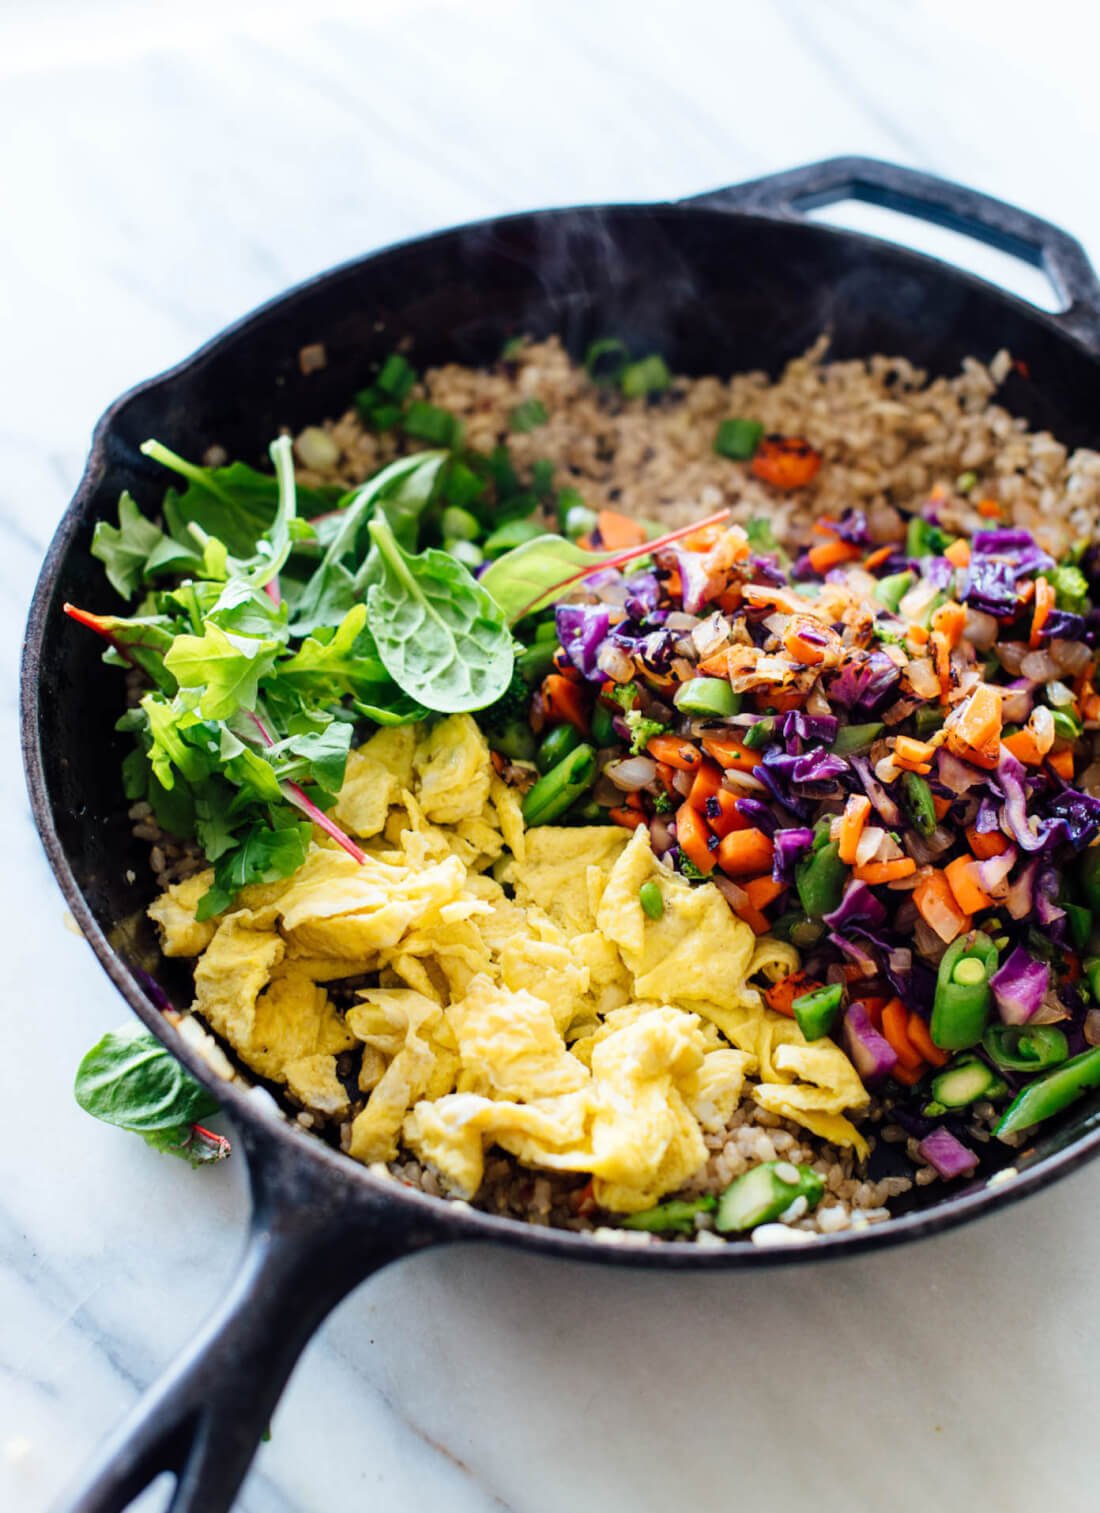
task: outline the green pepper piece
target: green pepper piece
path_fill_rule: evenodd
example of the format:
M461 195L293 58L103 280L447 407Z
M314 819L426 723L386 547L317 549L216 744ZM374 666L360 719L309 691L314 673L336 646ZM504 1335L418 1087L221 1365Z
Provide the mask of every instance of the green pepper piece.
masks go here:
M838 842L829 841L806 856L795 866L795 881L800 901L807 915L812 919L819 919L838 907L849 874L847 866L840 860Z
M735 693L728 681L716 677L699 676L682 683L674 696L674 705L681 713L708 718L724 718L740 712L741 696Z
M522 808L524 822L529 826L551 823L562 815L594 782L597 771L596 751L591 745L581 744L568 754L537 781L524 798Z
M777 719L773 716L765 716L758 720L744 731L741 738L742 744L752 749L759 749L764 747L776 738Z
M812 1041L830 1034L839 1016L843 997L843 986L838 983L818 988L793 1000L792 1009L796 1022L807 1040Z
M622 1228L658 1233L667 1232L690 1232L695 1229L694 1218L697 1213L710 1212L716 1208L718 1199L713 1195L705 1195L693 1200L670 1200L643 1211L632 1214L622 1221Z
M748 460L752 458L764 433L764 426L760 422L740 417L736 417L720 421L714 443L714 452L734 460Z
M766 1222L777 1220L800 1197L806 1197L807 1209L815 1207L824 1195L825 1187L823 1179L811 1167L783 1161L763 1162L739 1176L722 1192L715 1221L716 1228L721 1232L743 1232Z
M1081 736L1083 728L1074 716L1066 710L1056 709L1052 711L1052 721L1055 735L1057 739L1067 742L1074 742Z
M546 773L581 744L581 737L575 726L565 723L552 728L543 739L534 756L535 765L540 773Z
M599 700L595 704L591 721L591 738L598 748L608 747L616 743L618 739L614 730L613 722L614 716L611 710Z
M876 598L892 612L897 612L902 599L915 582L915 576L912 571L907 570L879 579L874 591Z
M536 739L535 734L525 719L514 719L498 729L492 731L489 738L489 743L493 749L514 761L531 761L536 755Z
M829 749L838 756L856 754L866 751L881 735L885 728L884 723L869 723L865 724L841 726L836 736Z
M997 967L998 951L993 941L984 933L975 931L959 937L950 945L940 963L930 1026L931 1037L936 1045L949 1050L965 1049L977 1044L981 1039L992 1007L990 980Z
M1020 1092L1008 1107L994 1131L995 1136L1002 1137L1033 1126L1061 1112L1088 1090L1100 1087L1100 1047L1095 1047L1070 1059L1032 1082Z
M1094 1003L1100 1003L1100 956L1095 957L1088 957L1084 960L1083 969L1091 990Z
M905 772L902 779L905 807L918 833L924 836L930 836L936 828L937 821L931 788L925 779L917 773Z
M1089 847L1082 856L1079 865L1079 878L1085 902L1094 915L1100 914L1100 847Z
M516 668L530 687L540 683L545 676L553 670L555 656L558 648L556 641L537 641L516 656Z
M1063 905L1068 921L1071 938L1078 951L1084 951L1087 947L1093 929L1093 918L1091 910L1077 903L1067 902Z
M988 1028L983 1037L983 1047L999 1066L1016 1071L1039 1071L1061 1064L1068 1059L1068 1041L1063 1031L1054 1025L1013 1025L995 1024Z

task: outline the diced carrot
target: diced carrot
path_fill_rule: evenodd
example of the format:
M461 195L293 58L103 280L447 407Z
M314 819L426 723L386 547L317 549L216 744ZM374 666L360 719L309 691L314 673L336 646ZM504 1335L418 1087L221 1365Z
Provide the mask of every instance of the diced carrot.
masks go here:
M495 750L490 750L490 758L493 766L498 776L502 776L508 765L507 759L499 752Z
M757 936L767 934L772 926L766 914L746 903L734 911L739 919L750 927Z
M936 674L940 683L941 697L946 701L952 688L950 655L950 645L944 632L934 630L930 638L932 654Z
M934 811L938 820L944 818L951 808L952 800L939 795L933 794L932 799Z
M742 741L731 733L706 734L702 738L703 750L724 769L734 768L744 771L750 770L759 764L762 759L760 753L744 745Z
M925 922L948 944L971 925L970 915L960 908L950 884L943 871L932 871L922 878L913 891L913 901Z
M967 616L967 610L961 605L950 602L939 607L934 613L932 619L932 628L944 636L950 649L954 649L960 643Z
M973 828L969 828L965 832L968 844L974 856L980 860L985 860L1004 853L1010 847L1010 842L1000 831L980 832Z
M753 908L762 910L767 908L785 889L785 884L775 881L769 873L749 880L742 885Z
M583 550L590 551L596 549L591 533L587 533L577 538L577 546Z
M848 800L842 818L838 838L840 860L848 865L854 865L859 841L871 809L870 799L866 796L853 794Z
M763 996L768 1007L777 1012L793 1017L793 1003L794 999L824 986L819 980L809 978L804 971L795 971L766 989Z
M710 844L713 837L705 820L688 802L684 802L676 812L676 836L677 844L684 855L701 871L708 874L713 870L716 862L716 852L711 850Z
M987 497L977 501L976 507L979 514L986 518L993 519L1000 518L1002 512L1000 504L992 498Z
M872 886L886 884L909 876L917 870L915 860L910 857L903 857L892 860L879 862L870 862L854 868L853 877Z
M993 900L980 886L975 873L977 864L971 857L963 856L957 858L943 870L960 909L968 915L992 906Z
M925 1070L923 1061L914 1069L906 1066L900 1061L895 1065L890 1074L893 1079L907 1086L912 1086L921 1080Z
M935 754L935 747L930 743L902 735L897 737L893 753L894 762L897 766L907 770L919 772L927 769Z
M597 530L603 546L606 550L620 550L643 544L647 539L646 529L636 520L617 511L605 509L598 512L597 519Z
M727 527L720 522L716 522L692 533L682 538L679 545L685 549L697 552L706 552L720 539Z
M883 564L897 549L896 544L888 544L871 551L863 561L862 566L869 571Z
M991 770L997 765L1003 719L1001 691L981 682L960 707L960 716L947 732L947 746L961 758Z
M859 981L864 978L864 969L861 965L854 963L843 963L841 967L845 980L850 983Z
M644 811L644 802L640 792L631 792L626 799L626 807L640 811Z
M929 640L929 632L921 625L917 623L913 623L908 626L907 631L907 638L915 645L919 647L925 646Z
M547 675L542 685L541 692L546 714L551 724L571 723L583 737L587 737L589 729L588 713L585 687L558 673Z
M733 614L740 608L743 598L743 589L741 583L737 582L732 584L714 597L712 601L716 607L726 614Z
M586 680L562 648L554 653L553 665L557 674L572 683L585 686Z
M1074 777L1074 757L1072 748L1067 746L1049 752L1046 758L1047 762L1064 782L1072 784Z
M644 813L626 806L609 809L608 814L613 823L632 830L647 823Z
M667 793L671 794L675 793L674 780L677 769L666 763L657 761L657 777Z
M759 709L768 709L778 713L784 713L800 708L805 701L806 693L776 689L771 689L754 694L754 701Z
M732 831L752 828L751 822L739 811L737 796L725 788L720 788L707 802L703 812L713 833L721 839Z
M784 649L789 657L794 661L808 666L817 665L825 660L826 647L818 643L808 631L807 623L793 618L783 638Z
M745 830L732 831L721 840L718 849L718 863L726 873L733 876L755 876L772 865L773 844L769 836L757 828L751 827ZM677 840L682 845L677 821Z
M940 1067L946 1064L949 1059L949 1054L935 1044L931 1037L928 1027L918 1013L911 1012L908 1019L907 1032L910 1043L919 1054L934 1067Z
M813 533L831 538L836 535L836 529L839 523L836 517L825 513L815 519L812 527Z
M688 797L688 801L692 807L705 815L707 811L707 801L717 795L722 783L722 770L713 762L705 760L699 764Z
M698 664L698 670L701 674L723 678L729 678L729 648L722 649L701 660Z
M1063 950L1063 976L1065 981L1072 984L1078 980L1082 974L1081 960L1077 954L1068 950Z
M859 547L840 538L836 538L811 547L808 553L809 562L815 573L823 575L833 568L848 562L857 561L861 554Z
M1004 738L1001 744L1026 765L1037 767L1041 765L1043 759L1031 731L1026 728L1022 728L1010 736Z
M964 568L969 565L971 554L970 544L963 538L957 538L944 552L945 557L957 568Z
M822 455L801 437L766 436L760 443L751 464L751 472L763 481L783 489L801 488L809 484L821 466Z
M1042 630L1051 612L1055 608L1056 596L1054 588L1044 576L1038 576L1035 580L1035 604L1029 640L1029 647L1034 650L1040 647L1042 639Z
M907 1034L908 1014L899 997L895 997L888 1002L883 1011L882 1027L884 1036L896 1053L902 1066L910 1070L915 1070L920 1066L922 1058L910 1041Z
M655 761L666 764L680 771L695 772L703 761L702 752L688 740L668 734L652 736L647 745L647 752Z

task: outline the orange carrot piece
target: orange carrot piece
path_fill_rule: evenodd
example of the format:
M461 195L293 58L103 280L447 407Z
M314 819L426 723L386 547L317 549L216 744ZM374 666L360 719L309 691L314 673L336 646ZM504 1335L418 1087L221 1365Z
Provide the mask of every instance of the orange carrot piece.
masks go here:
M848 800L842 818L838 836L839 856L841 861L850 866L855 865L858 843L871 810L870 799L866 796L853 794Z
M674 780L677 769L666 763L657 761L657 776L665 791L671 795L675 793Z
M612 822L625 828L632 830L647 823L644 813L627 806L609 809L608 814Z
M986 860L1003 853L1009 849L1010 842L1000 831L980 832L973 828L965 831L968 844L975 857L980 860Z
M757 936L767 934L771 927L771 923L765 914L747 903L734 911L739 919L750 927Z
M725 788L720 788L707 803L704 812L712 832L721 839L732 831L752 828L752 823L739 812L737 796Z
M647 744L647 752L657 763L664 763L680 771L695 772L703 761L702 753L688 740L668 734L653 736Z
M1041 765L1043 758L1031 732L1025 728L1021 729L1010 736L1004 738L1001 744L1026 765L1037 767Z
M938 820L944 818L951 808L952 800L939 795L933 794L932 799L934 811Z
M875 1028L881 1031L883 1011L888 1001L885 997L872 995L861 997L858 1001L863 1006Z
M997 764L1003 719L1002 700L1000 691L982 682L960 707L960 716L947 732L947 745L952 751L963 759L992 770Z
M708 874L714 869L716 862L716 852L711 850L710 843L713 837L705 820L688 802L684 802L676 812L676 839L681 852L702 872Z
M699 764L688 797L688 801L694 809L706 816L708 800L716 796L721 787L722 771L715 763L705 760Z
M944 632L934 630L930 637L933 660L936 673L940 683L941 696L945 701L950 693L952 685L951 678L950 645Z
M968 915L992 906L993 900L979 885L975 872L977 864L971 857L963 856L957 858L944 869L946 878L960 908Z
M970 928L971 918L959 905L943 871L933 871L919 881L913 892L914 902L924 921L948 944L965 930Z
M941 1067L949 1061L949 1054L935 1044L931 1037L928 1027L918 1013L911 1012L908 1019L907 1030L909 1042L922 1057L934 1067Z
M891 1071L890 1076L895 1080L907 1086L912 1086L919 1082L924 1074L924 1064L922 1060L916 1068L910 1068L904 1065L900 1060Z
M985 518L994 519L1000 518L1002 512L1000 504L994 499L987 497L977 501L976 506L978 513Z
M875 549L863 560L862 566L869 571L881 565L897 550L897 545L891 543Z
M950 602L939 607L934 613L932 619L932 628L944 636L950 649L954 649L960 643L968 611L961 605Z
M751 472L763 481L783 489L801 488L809 484L821 466L822 455L801 437L766 436L760 443L751 465Z
M957 568L964 568L969 565L971 554L970 544L963 538L957 538L944 552L945 557Z
M726 873L733 876L755 876L771 866L774 847L770 838L755 826L744 830L732 831L720 841L718 849L718 863ZM678 821L677 828L677 838L682 847Z
M645 543L648 538L645 528L636 520L619 512L607 509L597 512L597 529L604 549L611 550L627 549Z
M1029 647L1036 650L1040 647L1042 638L1041 633L1044 626L1055 606L1056 594L1053 587L1045 577L1039 575L1035 580L1035 603L1029 641Z
M753 878L742 884L751 905L754 909L765 910L784 890L785 884L775 881L769 873Z
M920 1066L922 1058L910 1041L907 1032L908 1014L899 997L893 997L884 1008L882 1022L883 1034L898 1056L901 1065L910 1070L915 1070Z
M907 638L915 645L919 647L925 646L929 640L929 633L924 627L917 623L913 623L907 627Z
M783 639L784 648L788 656L794 661L807 666L818 665L825 660L825 648L803 635L803 627L793 620Z
M761 711L766 709L779 713L783 713L800 708L805 701L806 693L773 689L754 693L754 702Z
M861 554L857 546L840 538L836 538L811 547L808 553L809 562L815 573L823 575L831 569L845 563L857 560Z
M558 673L547 675L543 683L541 691L545 710L551 724L571 723L583 737L588 737L589 725L585 687Z
M745 771L750 770L759 764L762 759L760 753L747 747L740 739L732 734L721 733L704 735L702 741L704 751L724 769L734 768Z
M793 999L816 990L824 985L818 980L809 978L804 971L796 971L770 986L764 993L765 1003L774 1011L793 1018Z
M902 735L896 738L893 756L896 765L907 770L919 772L927 769L935 754L935 747L930 743Z
M1074 777L1074 755L1071 747L1067 746L1049 752L1046 758L1047 762L1064 782L1072 784Z
M854 868L853 877L872 886L886 884L910 876L917 870L915 860L909 856L882 862L870 862Z
M703 674L727 679L729 675L729 648L722 649L701 660L698 664L698 671Z
M1082 976L1082 968L1079 956L1072 951L1064 950L1062 954L1063 958L1063 968L1064 980L1072 984Z
M715 545L727 528L719 522L702 528L683 538L680 545L689 550L699 552L705 552Z

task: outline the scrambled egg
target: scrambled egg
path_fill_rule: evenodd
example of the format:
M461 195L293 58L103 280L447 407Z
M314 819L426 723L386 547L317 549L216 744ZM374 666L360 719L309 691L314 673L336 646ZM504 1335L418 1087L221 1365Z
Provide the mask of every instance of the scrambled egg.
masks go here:
M598 1205L619 1214L642 1210L688 1182L706 1162L705 1133L721 1131L745 1096L831 1141L867 1150L847 1112L864 1108L869 1099L846 1055L829 1039L807 1043L795 1023L766 1009L750 978L778 976L798 965L792 947L752 935L712 885L694 886L657 863L646 829L540 827L525 832L518 795L497 777L476 722L461 714L433 725L383 729L351 756L334 815L368 852L363 866L322 837L294 877L243 891L231 912L200 924L194 912L212 877L208 871L171 887L150 909L167 955L196 957L194 1009L257 1074L285 1088L301 1106L342 1123L346 1150L360 1162L393 1161L404 1147L437 1169L455 1194L472 1198L482 1183L486 1150L495 1144L531 1167L589 1174ZM638 890L651 879L661 888L664 910L655 921L641 907ZM344 984L339 1009L329 993L334 982Z

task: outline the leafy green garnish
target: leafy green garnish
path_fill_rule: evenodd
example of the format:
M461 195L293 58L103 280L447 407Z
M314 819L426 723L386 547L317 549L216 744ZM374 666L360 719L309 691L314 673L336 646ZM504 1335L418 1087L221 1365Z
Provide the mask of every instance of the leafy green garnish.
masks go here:
M511 410L509 417L509 423L512 430L518 433L528 433L547 423L549 416L544 404L538 398L531 398L522 402Z
M219 1104L166 1049L155 1036L134 1024L106 1034L85 1054L76 1074L74 1093L79 1106L98 1119L141 1136L153 1147L186 1158L196 1165L229 1155L229 1141L192 1128L197 1121L217 1113Z
M200 901L195 916L199 921L210 918L228 908L239 890L253 884L272 882L295 872L305 861L310 841L311 826L304 821L276 828L254 825L245 834L242 840L216 862L214 883Z
M375 518L368 527L373 543L365 568L368 621L382 663L398 687L428 709L450 714L484 708L502 695L510 684L514 663L512 638L500 608L463 565L441 550L429 549L415 557L402 550L386 518Z

